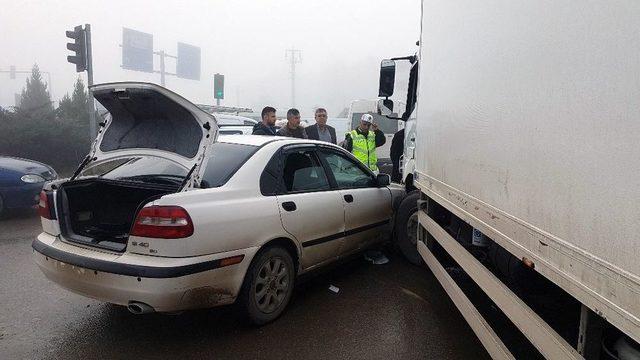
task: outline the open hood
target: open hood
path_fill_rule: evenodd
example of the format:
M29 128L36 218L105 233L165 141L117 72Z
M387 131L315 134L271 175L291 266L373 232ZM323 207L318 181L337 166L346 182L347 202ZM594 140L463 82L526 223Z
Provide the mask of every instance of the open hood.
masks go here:
M194 169L192 178L199 178L207 147L217 139L218 127L214 116L205 112L189 101L172 91L151 83L127 82L94 85L91 89L96 100L109 111L110 115L101 125L98 135L92 147L88 166L118 157L148 155L161 157L176 162L189 170Z

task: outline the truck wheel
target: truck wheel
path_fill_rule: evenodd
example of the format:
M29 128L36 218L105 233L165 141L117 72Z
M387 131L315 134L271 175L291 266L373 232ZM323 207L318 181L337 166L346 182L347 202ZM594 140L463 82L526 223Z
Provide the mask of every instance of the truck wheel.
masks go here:
M263 249L257 254L248 270L240 293L239 304L243 309L249 321L257 325L263 325L272 321L279 317L286 307L292 295L295 279L294 263L291 256L285 249L276 246Z
M420 197L420 193L417 189L408 194L402 201L396 213L395 226L394 230L397 245L404 257L411 263L415 265L422 265L423 261L417 249L418 214L417 203Z

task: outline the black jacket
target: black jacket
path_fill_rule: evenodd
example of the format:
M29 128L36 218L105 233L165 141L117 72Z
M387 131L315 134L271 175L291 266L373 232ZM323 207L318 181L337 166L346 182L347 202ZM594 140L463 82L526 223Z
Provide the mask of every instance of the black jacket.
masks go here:
M381 146L385 144L386 142L386 138L384 134L381 130L379 130L379 129L375 131L375 140L376 148ZM346 133L345 140L343 144L343 148L350 152L352 152L353 148L353 141L350 135L350 133ZM356 131L360 134L364 135L366 133L364 133L359 129L361 128L356 128Z
M319 133L318 126L319 125L315 124L305 128L306 131L309 139L317 140L321 140L319 138ZM337 140L336 135L335 128L332 127L328 125L325 125L326 127L329 131L331 137L331 141L333 144L337 144Z
M393 162L399 162L401 156L402 156L404 149L404 139L405 131L406 130L402 129L395 134L392 140L390 151L390 157Z
M269 127L265 126L262 122L260 122L254 125L252 135L266 135L275 136L276 134L277 129L274 127Z
M402 181L402 176L399 170L400 168L400 159L403 154L404 150L404 146L405 130L403 129L396 133L393 137L390 149L390 156L392 163L392 168L391 181L399 183Z

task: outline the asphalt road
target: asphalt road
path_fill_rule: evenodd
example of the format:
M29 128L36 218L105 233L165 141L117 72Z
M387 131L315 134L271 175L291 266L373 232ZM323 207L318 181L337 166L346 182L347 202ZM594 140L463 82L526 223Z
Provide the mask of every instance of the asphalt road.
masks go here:
M259 328L246 325L232 307L186 312L179 315L132 315L123 307L102 303L65 291L47 280L31 260L31 241L40 231L39 218L27 213L0 220L0 359L172 359L419 359L483 359L488 355L431 273L426 269L410 265L396 255L390 254L391 263L374 267L360 258L337 267L298 286L286 312L275 322ZM327 290L331 284L341 289L337 294Z

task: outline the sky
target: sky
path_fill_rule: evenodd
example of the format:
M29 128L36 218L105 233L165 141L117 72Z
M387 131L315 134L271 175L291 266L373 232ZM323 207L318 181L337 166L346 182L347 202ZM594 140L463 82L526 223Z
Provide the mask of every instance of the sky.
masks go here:
M318 1L314 0L154 1L14 1L0 0L0 70L7 71L12 64L19 70L29 70L36 62L42 71L50 72L52 97L55 102L72 89L75 79L80 75L86 82L86 73L75 73L75 65L68 63L65 32L80 24L91 24L95 83L118 81L140 81L160 83L160 75L122 69L122 27L153 34L154 48L176 56L178 41L201 47L201 77L199 81L166 76L166 87L196 103L213 104L213 73L225 74L225 97L220 105L249 107L258 112L263 106L272 105L282 112L292 106L290 63L285 56L286 49L295 48L301 50L302 57L295 74L296 106L304 116L311 116L315 107L326 107L330 117L335 116L353 100L377 97L380 59L416 53L420 27L420 0L400 0L390 1L368 0ZM0 106L14 106L14 95L24 87L27 74L19 74L11 80L8 73L0 73ZM175 60L167 58L167 71L175 73ZM159 69L159 58L154 56L155 69Z

